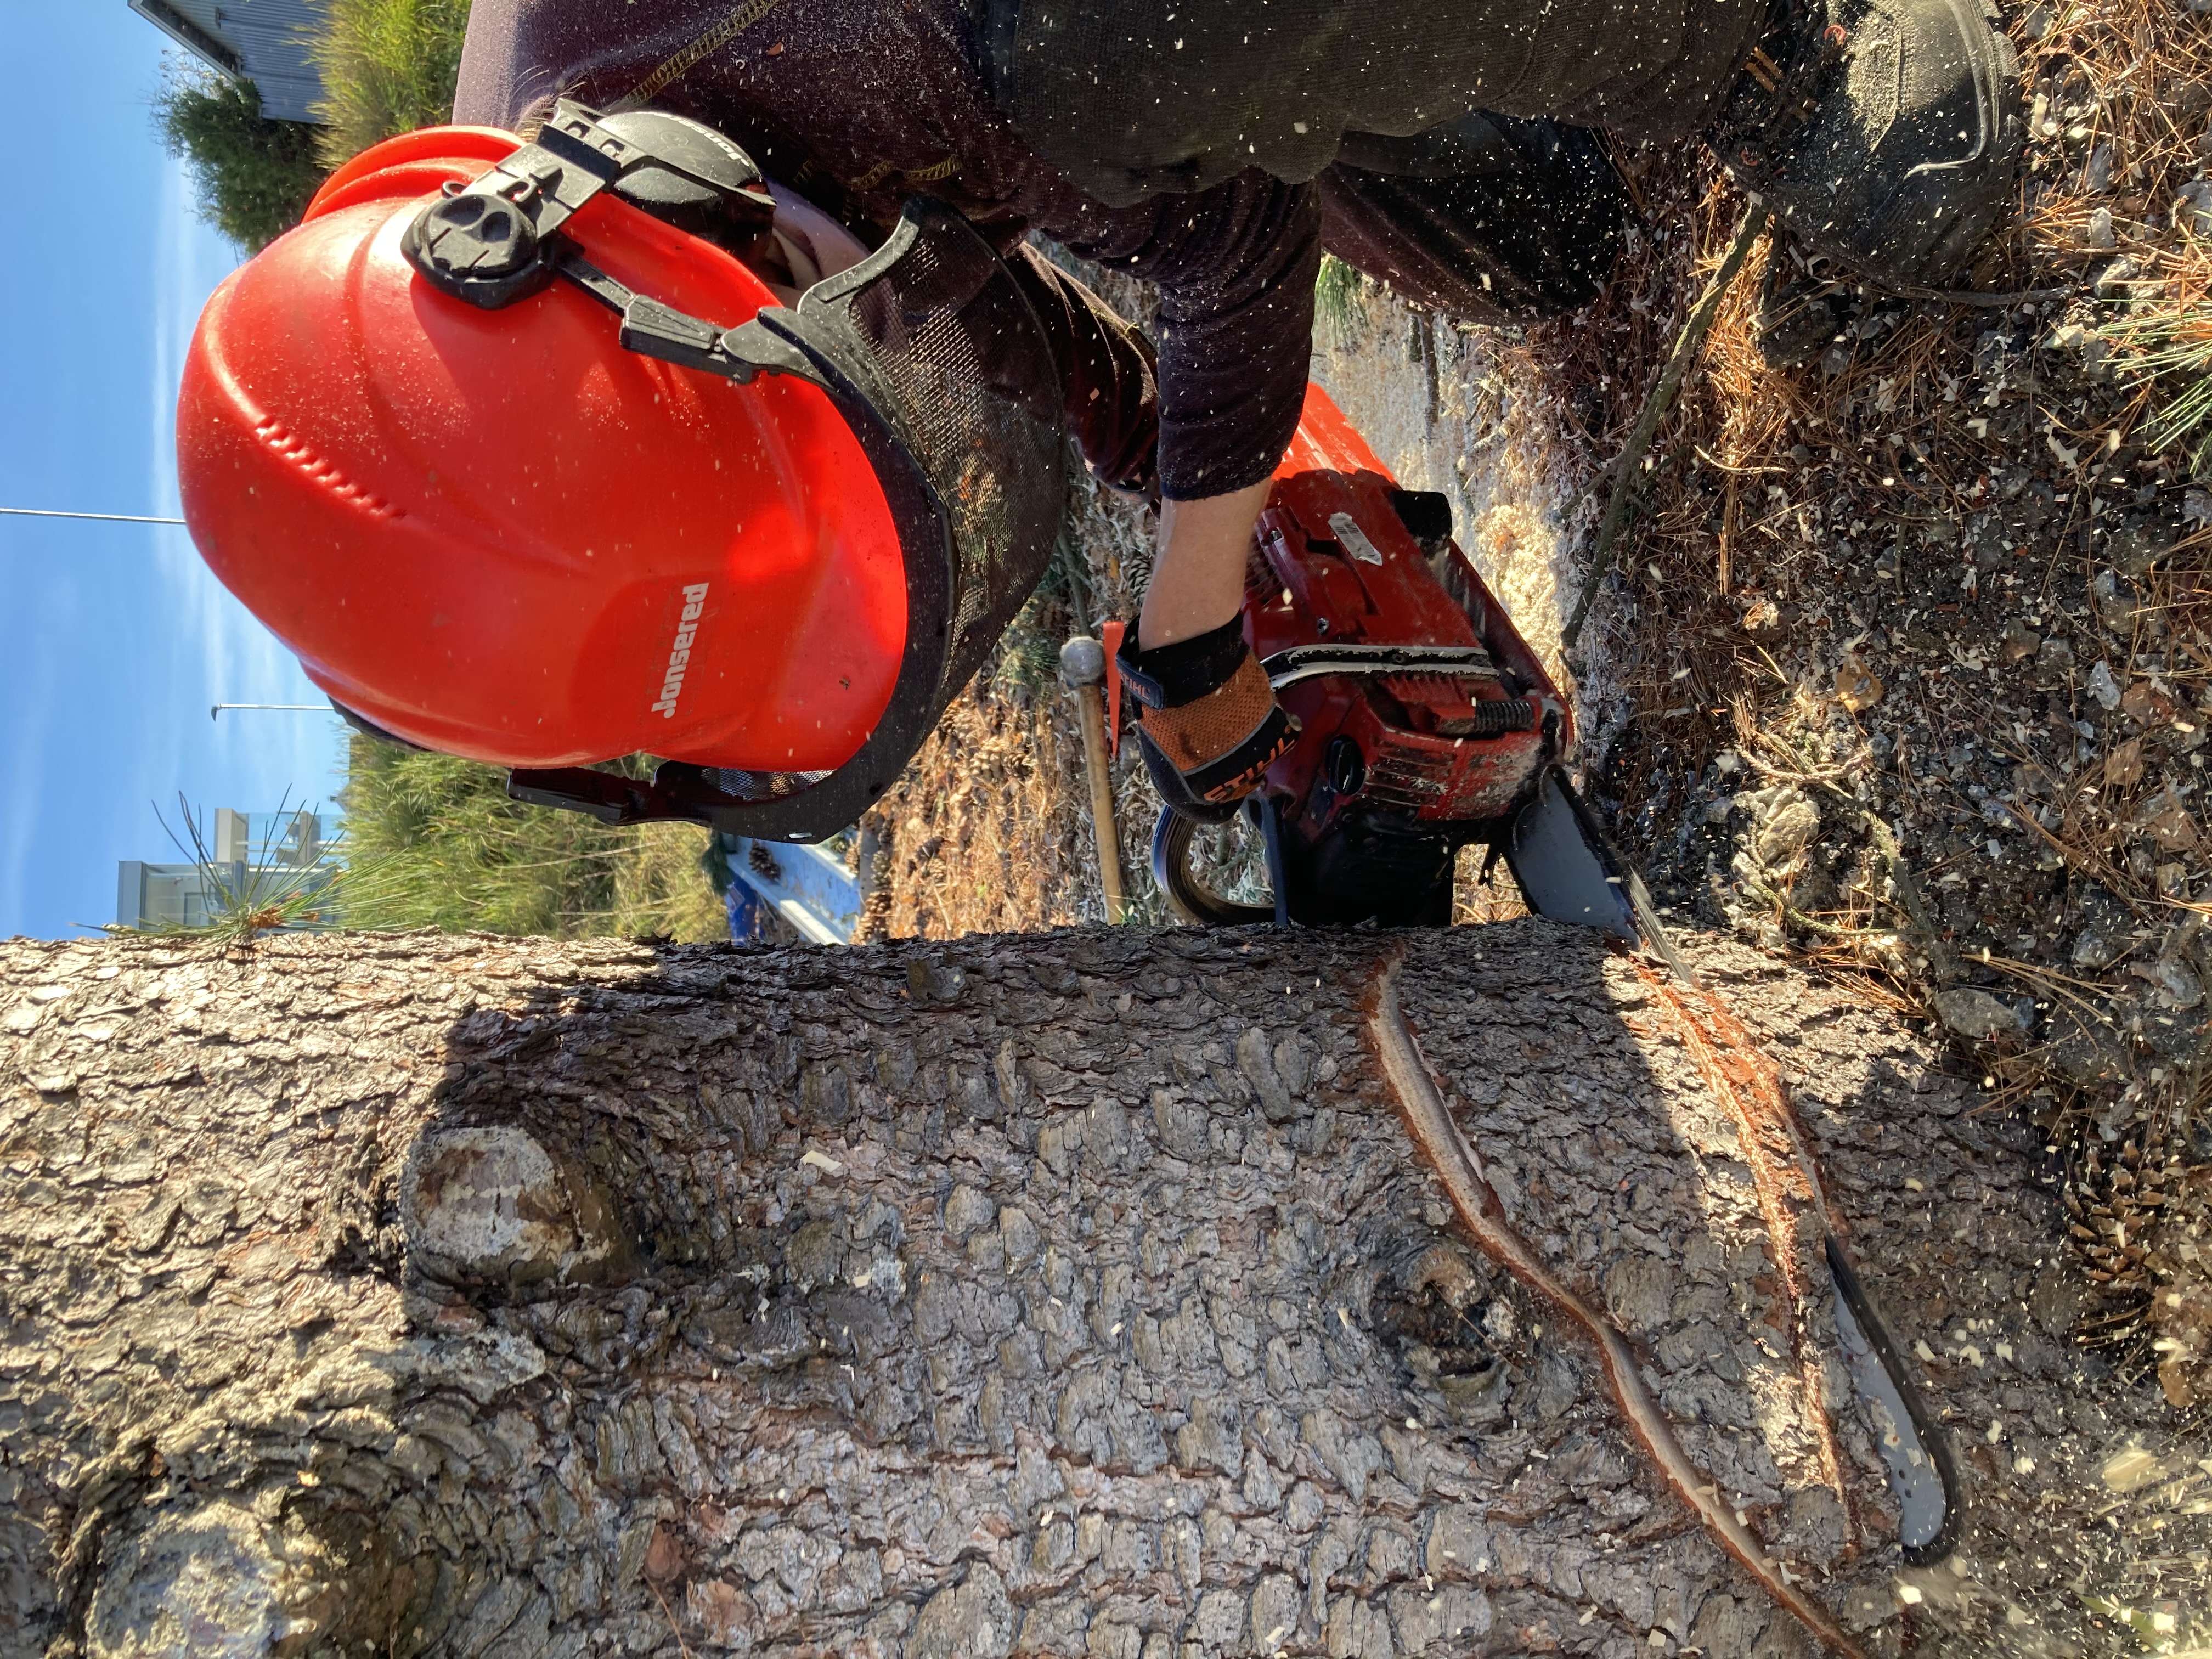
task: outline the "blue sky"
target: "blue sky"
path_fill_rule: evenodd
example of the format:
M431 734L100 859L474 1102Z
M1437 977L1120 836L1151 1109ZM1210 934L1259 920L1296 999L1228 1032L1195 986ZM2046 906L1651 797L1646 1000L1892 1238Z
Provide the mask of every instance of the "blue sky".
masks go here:
M182 528L0 518L0 933L58 937L113 919L117 860L175 858L154 807L174 822L179 790L197 805L267 811L283 796L326 804L342 783L343 745L334 717L281 713L208 714L214 702L320 702L295 661L207 573ZM81 0L69 6L10 9L15 61L40 66L12 88L18 163L10 173L10 258L0 261L0 505L175 515L172 418L181 359L203 301L240 255L194 216L188 178L153 136L149 100L161 82L165 38L117 0Z

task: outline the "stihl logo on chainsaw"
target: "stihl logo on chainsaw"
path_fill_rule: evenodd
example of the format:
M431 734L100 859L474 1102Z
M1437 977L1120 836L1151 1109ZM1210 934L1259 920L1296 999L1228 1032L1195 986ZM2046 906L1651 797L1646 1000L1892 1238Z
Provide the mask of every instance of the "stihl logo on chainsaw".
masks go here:
M692 645L709 584L701 583L683 587L684 605L659 699L651 707L667 720L674 717L686 672Z

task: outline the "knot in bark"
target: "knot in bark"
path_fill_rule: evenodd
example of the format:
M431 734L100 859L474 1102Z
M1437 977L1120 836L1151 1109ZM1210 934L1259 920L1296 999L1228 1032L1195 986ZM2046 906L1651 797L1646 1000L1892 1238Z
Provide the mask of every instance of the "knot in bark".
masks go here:
M610 1205L589 1182L559 1162L536 1138L516 1126L485 1126L428 1133L411 1148L402 1182L401 1212L411 1262L430 1277L453 1284L490 1283L518 1286L556 1279L569 1282L594 1282L607 1278L628 1255Z

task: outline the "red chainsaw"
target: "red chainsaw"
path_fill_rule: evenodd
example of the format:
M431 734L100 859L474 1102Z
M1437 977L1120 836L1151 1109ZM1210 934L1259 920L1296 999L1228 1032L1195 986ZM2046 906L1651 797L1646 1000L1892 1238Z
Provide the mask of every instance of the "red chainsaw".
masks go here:
M1666 948L1643 888L1561 769L1575 743L1573 711L1453 536L1449 503L1442 494L1402 489L1322 389L1310 385L1301 422L1256 526L1243 609L1246 636L1301 732L1245 805L1246 823L1262 838L1272 905L1226 897L1192 860L1200 828L1164 811L1152 843L1154 877L1173 913L1191 923L1449 926L1455 861L1461 848L1480 843L1506 862L1535 912Z

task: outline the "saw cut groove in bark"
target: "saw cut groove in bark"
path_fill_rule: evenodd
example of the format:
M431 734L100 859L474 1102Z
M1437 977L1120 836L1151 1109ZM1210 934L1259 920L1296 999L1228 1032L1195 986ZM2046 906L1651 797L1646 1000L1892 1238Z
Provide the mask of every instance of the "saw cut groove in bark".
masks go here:
M1674 1494L1775 1601L1832 1653L1859 1659L1863 1651L1825 1610L1788 1580L1756 1537L1718 1498L1712 1479L1692 1463L1643 1381L1636 1358L1611 1324L1566 1287L1516 1233L1483 1174L1480 1161L1454 1121L1400 1006L1396 981L1405 962L1402 954L1391 958L1378 970L1370 994L1369 1030L1413 1141L1433 1167L1462 1220L1487 1255L1581 1327L1599 1351L1604 1374L1622 1416Z
M1877 1365L1910 1419L1913 1457L1926 1456L1940 1486L1942 1515L1933 1535L1904 1547L1905 1559L1916 1565L1939 1561L1949 1556L1964 1522L1958 1474L1947 1437L1930 1416L1850 1258L1846 1219L1826 1191L1818 1161L1778 1068L1722 997L1708 988L1670 980L1638 959L1634 966L1649 993L1674 1016L1675 1030L1713 1093L1735 1116L1797 1316L1790 1321L1790 1336L1805 1382L1806 1399L1820 1432L1823 1461L1844 1512L1848 1537L1858 1533L1855 1501L1838 1458L1832 1420L1822 1405L1822 1361L1802 1312L1814 1303L1824 1276L1849 1308Z
M1811 1304L1826 1267L1821 1253L1823 1238L1837 1230L1820 1189L1817 1170L1805 1147L1773 1066L1761 1055L1718 997L1699 988L1681 988L1644 962L1631 958L1646 989L1674 1018L1678 1034L1712 1093L1735 1121L1771 1243L1772 1261L1783 1278L1792 1314L1786 1331L1802 1382L1805 1413L1817 1436L1820 1466L1843 1510L1846 1550L1856 1553L1860 1539L1855 1503L1844 1479L1822 1389L1822 1363L1808 1338L1802 1311ZM1807 1235L1806 1212L1811 1212L1812 1232Z

